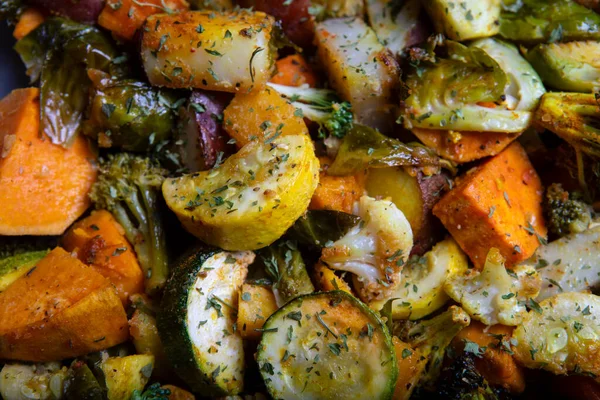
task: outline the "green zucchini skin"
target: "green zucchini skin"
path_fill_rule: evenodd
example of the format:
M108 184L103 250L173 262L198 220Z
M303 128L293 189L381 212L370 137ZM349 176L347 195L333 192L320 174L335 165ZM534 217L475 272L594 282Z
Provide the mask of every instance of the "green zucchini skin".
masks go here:
M257 351L257 360L261 374L271 396L275 399L317 399L321 400L332 399L340 400L347 399L392 399L398 375L398 367L391 335L388 329L378 316L357 298L343 291L330 291L304 295L296 298L282 307L267 320L263 328L263 335Z
M189 298L196 282L199 278L203 268L210 259L220 253L232 254L219 249L206 247L200 247L182 257L172 268L173 273L166 284L161 303L160 311L157 316L157 325L160 337L172 366L177 373L191 388L195 392L207 396L226 396L236 394L236 391L218 384L215 375L210 371L203 370L198 358L202 356L191 340L187 321Z

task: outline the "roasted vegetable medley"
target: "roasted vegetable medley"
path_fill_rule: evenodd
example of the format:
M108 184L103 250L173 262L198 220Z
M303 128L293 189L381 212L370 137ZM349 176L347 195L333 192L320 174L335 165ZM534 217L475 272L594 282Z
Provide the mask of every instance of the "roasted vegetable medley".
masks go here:
M0 0L0 21L10 26L31 86L14 90L0 101L0 400L85 400L301 399L472 400L537 399L600 400L600 0Z

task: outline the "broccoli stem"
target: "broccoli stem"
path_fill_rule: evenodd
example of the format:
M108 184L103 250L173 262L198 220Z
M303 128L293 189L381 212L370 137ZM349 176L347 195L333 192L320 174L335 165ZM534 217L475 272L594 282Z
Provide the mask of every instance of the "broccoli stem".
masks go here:
M152 292L162 287L166 281L168 274L168 265L166 251L166 241L162 227L157 221L161 221L158 200L156 193L153 188L145 186L140 186L141 195L146 209L151 211L147 220L146 227L149 239L149 249L151 253L151 266L147 272L146 291Z

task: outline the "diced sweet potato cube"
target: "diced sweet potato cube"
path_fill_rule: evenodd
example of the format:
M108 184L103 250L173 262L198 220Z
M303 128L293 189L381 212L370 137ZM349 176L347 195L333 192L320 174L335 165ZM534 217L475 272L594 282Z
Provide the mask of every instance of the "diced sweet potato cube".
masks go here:
M98 18L98 24L104 28L108 29L116 36L123 39L131 40L134 36L136 30L142 26L148 16L159 13L167 12L166 7L169 13L184 11L189 9L189 4L184 0L146 0L142 2L137 2L133 0L108 0Z
M36 88L16 89L0 101L0 235L60 235L89 207L88 193L96 178L96 170L92 164L96 157L89 147L87 139L81 135L77 136L69 148L53 144L46 136L40 136L39 127L39 90Z
M278 309L275 297L271 289L265 286L245 283L242 287L239 296L237 329L244 339L260 339L262 333L257 329L261 329L268 318Z
M18 40L19 40L26 36L44 22L45 18L43 14L39 10L35 8L28 8L21 14L13 32L13 37Z
M319 291L326 291L341 290L346 292L352 294L352 291L349 285L341 278L336 275L334 271L323 264L320 262L315 265L312 276L315 283Z
M129 338L127 318L124 308L112 284L92 268L85 265L61 248L56 248L51 252L26 274L20 278L0 294L0 359L7 359L39 362L59 360L78 356L110 347L123 342Z
M433 213L437 216L477 267L482 268L490 248L497 247L509 266L531 257L539 245L541 237L545 237L547 232L544 222L541 203L543 190L540 180L521 145L515 142L499 154L471 170L458 180L454 189L443 196L433 209Z
M318 210L331 210L340 211L348 213L352 213L353 204L363 195L364 189L364 180L357 176L333 176L326 174L327 167L333 162L325 157L319 157L321 168L319 183L312 197L309 209Z
M129 295L144 292L144 279L142 270L131 245L126 238L124 229L114 218L111 213L105 210L100 210L94 212L88 217L76 223L65 235L63 242L64 247L67 251L74 252L82 262L93 267L98 272L110 280L115 287L120 298L124 305L128 304Z
M315 74L304 58L304 57L299 54L294 54L275 61L277 73L269 80L273 83L289 86L293 86L297 87L306 84L311 87L315 86L317 82L317 78Z

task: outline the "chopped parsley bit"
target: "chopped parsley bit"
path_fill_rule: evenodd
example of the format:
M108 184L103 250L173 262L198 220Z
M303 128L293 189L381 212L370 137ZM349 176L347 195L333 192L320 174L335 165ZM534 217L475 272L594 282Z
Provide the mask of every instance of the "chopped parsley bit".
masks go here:
M401 355L403 359L404 359L411 356L413 353L410 349L406 348L407 349L403 349Z
M487 347L481 347L476 343L467 339L463 339L463 340L465 344L464 350L466 353L470 353L476 356L476 357L480 357L484 354L487 349Z
M241 297L243 301L250 301L251 299L251 294L247 292L243 292Z
M330 343L332 344L328 344L328 347L332 353L338 356L341 354L341 346L337 343Z
M509 294L501 295L502 299L507 300L516 296L515 295L514 293L507 293Z
M334 338L338 339L338 337L327 325L323 320L319 314L320 313L317 313L315 314L318 321L326 330L328 332L332 334Z

